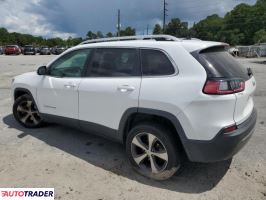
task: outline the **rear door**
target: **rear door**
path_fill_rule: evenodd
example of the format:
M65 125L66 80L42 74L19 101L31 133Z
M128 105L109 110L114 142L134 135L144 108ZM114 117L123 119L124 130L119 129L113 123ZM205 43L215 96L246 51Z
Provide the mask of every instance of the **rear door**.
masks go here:
M95 124L110 128L116 130L118 129L121 118L125 111L129 108L138 107L138 103L139 91L141 82L139 54L137 49L131 48L99 48L94 51L94 55L90 62L87 73L87 77L82 79L79 88L79 115L80 123L83 129L87 129L90 128L86 122L90 122L90 125Z

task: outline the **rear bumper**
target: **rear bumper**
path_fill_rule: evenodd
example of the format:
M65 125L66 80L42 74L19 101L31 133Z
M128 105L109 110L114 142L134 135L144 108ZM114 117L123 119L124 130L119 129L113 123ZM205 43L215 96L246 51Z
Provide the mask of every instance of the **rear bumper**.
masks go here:
M214 162L224 160L226 160L230 158L234 155L247 143L254 131L257 117L257 112L255 108L250 117L245 121L239 125L238 124L238 129L233 132L229 134L224 134L222 131L218 133L216 137L210 141L188 140L186 142L186 150L188 157L191 161L200 162Z

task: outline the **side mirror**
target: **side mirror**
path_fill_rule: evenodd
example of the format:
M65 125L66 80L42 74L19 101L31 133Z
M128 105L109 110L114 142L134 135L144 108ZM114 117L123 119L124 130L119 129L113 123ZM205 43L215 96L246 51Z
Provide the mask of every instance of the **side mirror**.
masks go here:
M37 73L39 75L46 75L47 74L47 70L46 66L42 66L38 68Z

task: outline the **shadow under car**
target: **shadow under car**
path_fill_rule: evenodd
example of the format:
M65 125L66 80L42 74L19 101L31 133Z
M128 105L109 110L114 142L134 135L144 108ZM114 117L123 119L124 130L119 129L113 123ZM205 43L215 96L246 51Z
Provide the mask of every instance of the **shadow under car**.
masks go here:
M37 129L27 129L18 124L11 113L3 118L3 122L10 128L14 128L22 132L16 137L21 138L28 136L34 137L44 142L49 145L57 148L63 151L79 158L91 164L132 180L148 185L173 191L185 193L201 193L210 190L215 187L224 176L230 167L231 160L208 164L185 162L181 172L168 180L164 181L156 181L142 176L133 171L128 161L123 145L107 140L103 138L66 127L53 124Z

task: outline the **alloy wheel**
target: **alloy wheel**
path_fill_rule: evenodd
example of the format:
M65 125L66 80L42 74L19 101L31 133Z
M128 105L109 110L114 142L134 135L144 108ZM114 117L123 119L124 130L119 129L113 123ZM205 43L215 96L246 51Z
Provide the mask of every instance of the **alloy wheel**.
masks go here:
M150 133L138 133L133 139L131 143L131 150L132 156L135 162L139 167L149 171L150 172L156 174L161 172L164 171L168 163L168 154L166 149L164 145L159 138L158 138L154 135Z
M32 125L36 126L37 125L41 122L41 118L38 111L37 110L33 102L34 101L28 100L24 100L26 101L22 101L17 107L17 114L20 121L24 124L28 125Z

